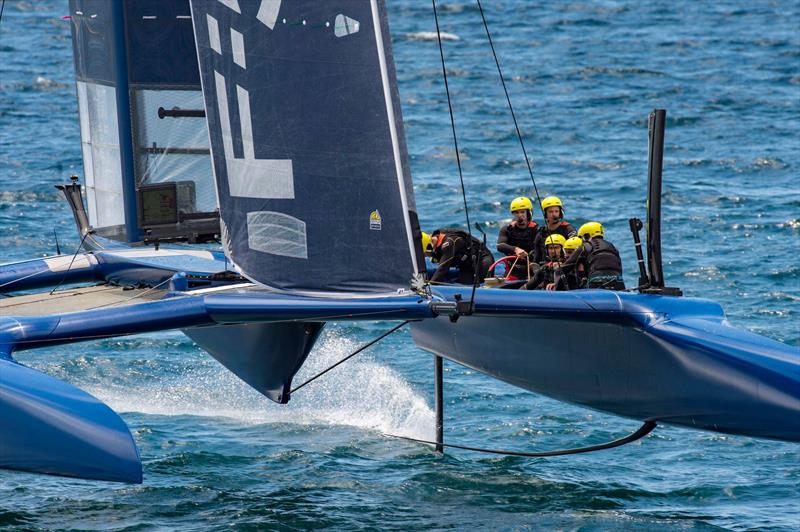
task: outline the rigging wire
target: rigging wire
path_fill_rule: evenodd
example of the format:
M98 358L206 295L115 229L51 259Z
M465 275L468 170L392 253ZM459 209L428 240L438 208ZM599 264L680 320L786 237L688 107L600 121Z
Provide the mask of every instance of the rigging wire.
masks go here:
M7 295L12 301L2 305L3 309L21 306L35 305L39 303L48 302L61 299L70 298L82 295L79 291L85 287L79 287L74 290L66 289L58 292L59 295L46 295L39 299L24 299L24 297ZM93 286L95 287L105 287L90 291L91 294L120 290L120 286L115 286L104 283Z
M54 273L48 269L46 270L40 270L24 276L11 280L0 285L0 289L18 282L24 280L41 275L47 273ZM73 256L68 268L59 284L55 287L51 293L52 294L63 282L73 263L76 257L78 252L81 248L86 237L86 235L84 235L78 248ZM61 256L60 254L55 257Z
M585 453L598 451L618 447L632 442L642 438L651 432L657 427L657 423L653 421L645 421L636 431L616 440L600 444L574 448L557 450L532 452L507 450L466 446L464 445L443 443L403 436L386 434L391 437L424 444L439 445L446 447L485 453L511 456L530 457L551 457Z
M30 274L11 280L0 285L0 289L13 284L17 282L37 276L46 273L53 273L49 270L40 270Z
M110 302L85 309L83 310L93 310L101 308L105 308L113 306L122 304L126 304L131 301L142 297L156 290L172 281L172 276L159 283L153 286L147 288L133 296L127 298L122 300Z
M466 196L465 187L458 145L456 129L452 104L447 75L437 9L436 4L436 0L431 0L433 9L435 24L443 77L446 93L456 158L465 213L467 229L469 237L468 247L473 263L474 278L470 303L474 305L475 294L478 283L478 274L479 270L478 265L480 258L479 254L474 248L474 244L471 227L468 204Z
M85 240L90 233L90 231L86 231L83 235L80 242L71 259L67 269L64 274L60 282L51 290L50 295L52 295L63 283L66 279L69 272L78 254L83 247Z
M493 56L511 115L513 120L517 136L522 150L529 174L540 209L542 204L540 195L535 180L531 163L521 133L516 116L509 94L495 48L481 2L481 0L477 0L477 3L483 24ZM544 218L544 225L545 231L549 233L550 231L547 225L547 220L542 210L542 215Z
M359 348L353 352L329 367L305 381L291 390L289 394L292 394L340 365L353 357L379 342L381 340L395 332L410 322L410 320L406 320L392 328L382 334Z

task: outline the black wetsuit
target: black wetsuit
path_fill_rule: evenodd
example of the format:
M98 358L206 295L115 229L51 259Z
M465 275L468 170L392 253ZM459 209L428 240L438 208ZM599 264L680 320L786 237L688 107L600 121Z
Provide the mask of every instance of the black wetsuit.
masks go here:
M561 271L560 263L548 262L540 265L538 269L533 273L531 279L526 283L522 289L530 290L541 289L545 289L550 284L555 284L555 290L561 291L570 289L568 276Z
M473 284L475 277L474 264L469 252L469 235L463 231L451 230L444 230L439 236L445 238L433 251L432 258L438 265L437 269L431 279L432 282L442 282L446 280L449 269L456 266L459 270L458 284ZM481 241L472 236L473 251L478 255L478 281L482 282L494 260L492 254Z
M584 288L586 283L585 266L580 261L577 266L563 273L569 290L574 290L580 288ZM585 269L581 269L582 266Z
M583 263L587 278L585 288L603 288L613 290L623 290L625 287L622 276L622 264L620 256L615 246L601 237L596 237L586 242L573 253L562 266L564 272L576 272L578 263Z
M544 243L547 237L553 234L558 234L567 239L577 235L577 232L572 225L565 221L561 221L555 230L551 230L546 226L541 226L535 240L534 246L535 252L534 257L534 261L538 263L547 260L546 250Z
M525 226L519 226L515 221L502 227L497 240L497 251L506 256L511 256L515 255L515 248L520 248L529 253L534 250L535 244L539 229L536 222L530 222ZM526 268L528 267L528 260L524 257L516 261L516 264L511 274L519 279L523 279L527 278Z

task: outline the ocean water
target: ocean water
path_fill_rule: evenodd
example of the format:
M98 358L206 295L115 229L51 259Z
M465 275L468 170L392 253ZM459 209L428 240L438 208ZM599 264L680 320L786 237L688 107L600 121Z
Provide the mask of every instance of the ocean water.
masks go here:
M285 406L273 404L244 385L178 332L95 342L20 354L19 360L93 393L123 415L141 448L145 480L139 487L0 472L0 529L335 529L800 530L800 446L663 427L635 444L601 453L550 459L497 457L452 450L440 457L429 448L390 436L433 437L432 356L415 348L407 331L401 331L301 391ZM629 286L637 279L627 218L645 215L647 115L654 106L668 108L665 167L664 248L666 281L689 295L719 300L734 324L800 348L800 6L796 1L531 2L524 0L484 0L541 194L559 194L573 224L597 218L623 253ZM0 28L0 262L54 254L53 228L67 251L78 245L68 207L53 187L81 170L78 127L66 0L8 1ZM475 4L467 0L439 2L470 213L494 239L511 198L532 191ZM464 218L430 4L422 0L389 0L390 21L419 215L425 229L463 223ZM610 439L635 428L636 423L549 400L495 381L457 365L446 362L446 441L470 445L524 449L556 448ZM389 326L377 323L330 325L296 381L321 370Z

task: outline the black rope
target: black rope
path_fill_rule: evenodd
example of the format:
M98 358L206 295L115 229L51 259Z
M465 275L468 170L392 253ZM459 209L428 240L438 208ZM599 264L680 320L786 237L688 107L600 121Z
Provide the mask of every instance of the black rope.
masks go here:
M0 3L0 23L2 22L2 18L4 10L5 2L5 0L2 0L2 3Z
M73 264L75 259L82 248L86 238L89 234L89 231L86 231L83 235L79 244L72 257L72 258L64 275L57 285L50 291L51 296L62 284L65 280Z
M323 375L337 367L351 358L367 349L381 340L395 332L410 322L410 320L406 320L367 343L362 346L344 358L294 388L289 392L292 394Z
M495 49L491 35L482 6L481 1L477 0L477 4L480 12L483 24L491 49L500 79L508 105L514 124L516 132L524 157L540 210L544 219L544 228L546 232L550 232L547 225L547 220L541 207L542 204L540 195L535 180L530 160L527 153L518 123L504 78L500 64Z
M478 284L479 260L479 255L474 249L474 243L471 228L468 205L467 201L458 145L456 129L448 80L446 72L446 66L436 5L436 1L432 0L432 4L434 16L443 77L447 99L452 132L456 158L461 188L463 202L465 210L466 223L469 237L468 247L473 263L474 278L471 297L471 301L474 305L475 292Z
M641 427L634 432L622 438L601 444L575 448L547 451L531 452L483 448L425 440L402 436L394 435L387 435L391 437L414 442L460 449L491 454L526 457L551 457L585 453L598 451L622 446L642 438L654 430L657 425L655 421L645 421Z

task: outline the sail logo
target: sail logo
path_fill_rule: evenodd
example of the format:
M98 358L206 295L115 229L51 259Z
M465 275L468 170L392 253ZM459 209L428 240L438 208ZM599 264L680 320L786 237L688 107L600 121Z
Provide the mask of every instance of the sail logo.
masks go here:
M371 212L369 219L369 226L370 230L382 230L382 221L381 216L378 210L375 210Z

